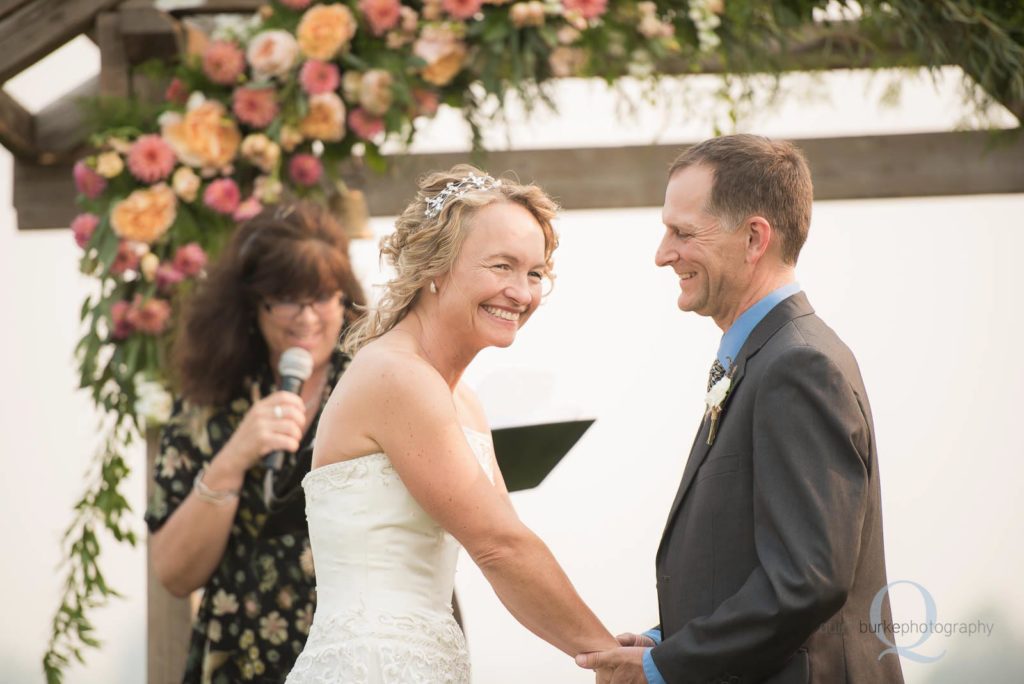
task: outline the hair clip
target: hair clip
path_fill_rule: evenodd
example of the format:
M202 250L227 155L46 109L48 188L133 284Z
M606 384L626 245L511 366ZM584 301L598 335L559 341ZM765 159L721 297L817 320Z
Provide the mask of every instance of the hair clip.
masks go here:
M427 208L424 215L428 218L434 218L439 214L449 199L457 198L473 190L485 190L502 186L501 179L497 180L488 175L478 176L471 172L467 177L457 182L449 182L446 187L433 197L426 199Z

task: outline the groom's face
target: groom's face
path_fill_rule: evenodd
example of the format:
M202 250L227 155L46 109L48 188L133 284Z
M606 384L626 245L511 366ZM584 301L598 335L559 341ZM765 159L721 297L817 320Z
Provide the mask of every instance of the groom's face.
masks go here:
M669 179L663 210L663 221L666 231L656 254L656 265L671 267L679 277L680 294L677 302L680 309L723 320L728 318L742 289L738 280L742 277L744 261L744 242L740 231L724 231L718 219L704 211L710 197L714 174L707 166L695 165L678 171Z

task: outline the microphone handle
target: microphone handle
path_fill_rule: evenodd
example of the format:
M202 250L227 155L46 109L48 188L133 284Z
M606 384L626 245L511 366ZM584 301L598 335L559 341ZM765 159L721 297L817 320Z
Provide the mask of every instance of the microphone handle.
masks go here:
M280 390L298 395L301 391L304 380L301 378L293 376L282 377ZM267 454L263 460L264 464L268 469L277 470L283 465L284 457L284 452L280 450L276 450Z

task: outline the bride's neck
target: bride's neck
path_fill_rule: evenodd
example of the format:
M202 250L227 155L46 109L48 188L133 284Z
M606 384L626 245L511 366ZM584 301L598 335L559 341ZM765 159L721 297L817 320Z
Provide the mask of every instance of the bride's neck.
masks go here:
M424 317L413 311L394 328L412 337L417 344L419 353L436 369L453 391L458 384L465 370L476 355L478 350L460 350L450 337Z

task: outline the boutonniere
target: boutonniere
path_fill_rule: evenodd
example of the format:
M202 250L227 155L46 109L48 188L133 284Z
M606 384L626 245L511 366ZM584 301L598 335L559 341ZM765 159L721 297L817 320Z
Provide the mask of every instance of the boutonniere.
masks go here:
M705 418L711 417L708 437L706 442L708 446L713 445L717 432L719 419L724 410L723 405L732 387L732 379L737 365L732 363L729 372L711 387L706 396L705 401L706 407Z

